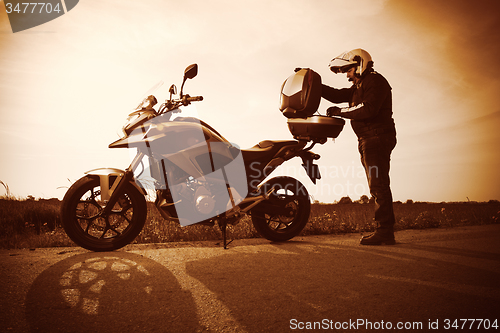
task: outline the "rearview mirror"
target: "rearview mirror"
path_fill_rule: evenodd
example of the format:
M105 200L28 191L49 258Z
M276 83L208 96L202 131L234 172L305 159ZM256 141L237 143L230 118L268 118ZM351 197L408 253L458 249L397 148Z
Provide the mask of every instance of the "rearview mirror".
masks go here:
M184 83L185 83L187 79L191 79L195 77L197 75L198 69L198 65L196 64L192 64L185 69L184 74L183 82L181 86L180 95L182 98L183 96L183 91Z
M192 64L185 69L184 76L185 79L190 79L194 78L197 74L198 70L198 65L196 64Z

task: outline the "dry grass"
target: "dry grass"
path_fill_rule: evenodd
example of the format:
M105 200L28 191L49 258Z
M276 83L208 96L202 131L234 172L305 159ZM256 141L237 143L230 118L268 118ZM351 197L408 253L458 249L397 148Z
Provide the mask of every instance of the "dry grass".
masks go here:
M395 230L412 229L419 229L473 225L478 225L500 223L500 204L497 200L486 203L404 203L394 203L394 209L396 221ZM373 222L374 204L319 204L313 205L309 222L304 232L312 234L325 234L373 231L377 225Z
M0 199L0 248L30 248L43 247L74 246L73 242L67 237L59 223L60 202L56 200L28 200ZM396 230L409 229L417 229L500 223L500 204L497 200L483 203L395 203L394 207L396 219ZM370 204L350 203L352 204L313 204L309 221L302 235L352 233L371 231L376 227L372 220L374 206ZM133 243L159 243L181 241L221 240L221 231L216 227L196 225L181 228L175 221L165 221L156 210L152 204L148 204L148 217L145 228ZM260 237L253 227L249 217L245 217L238 224L228 227L228 237L234 239Z

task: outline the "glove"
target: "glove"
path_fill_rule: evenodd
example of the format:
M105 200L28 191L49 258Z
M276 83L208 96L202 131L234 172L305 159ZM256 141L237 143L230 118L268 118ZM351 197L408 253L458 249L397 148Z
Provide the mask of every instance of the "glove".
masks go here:
M341 108L340 108L336 106L332 106L334 107L329 107L327 110L327 116L331 117L335 116L339 116L341 113Z

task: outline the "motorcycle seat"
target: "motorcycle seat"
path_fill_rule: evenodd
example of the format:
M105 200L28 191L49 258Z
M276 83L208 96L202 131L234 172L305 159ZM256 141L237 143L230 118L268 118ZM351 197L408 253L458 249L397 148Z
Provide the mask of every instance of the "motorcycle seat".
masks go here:
M265 159L270 158L276 154L282 148L287 146L296 145L299 141L291 140L265 140L260 142L254 146L250 148L241 150L243 157L246 161L253 161L261 159Z

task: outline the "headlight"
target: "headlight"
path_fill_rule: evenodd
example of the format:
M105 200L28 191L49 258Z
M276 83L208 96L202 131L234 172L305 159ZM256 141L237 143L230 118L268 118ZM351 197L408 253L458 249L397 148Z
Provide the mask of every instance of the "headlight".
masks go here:
M156 97L152 95L147 96L149 97L144 98L140 105L139 105L137 109L145 109L149 110L154 108L152 107L158 103Z

